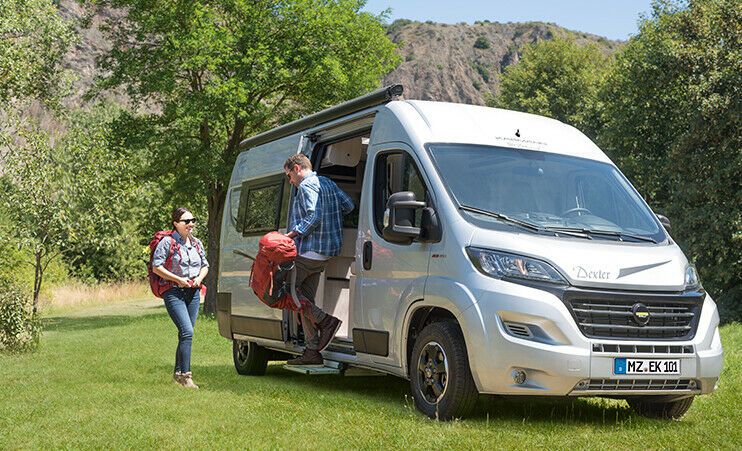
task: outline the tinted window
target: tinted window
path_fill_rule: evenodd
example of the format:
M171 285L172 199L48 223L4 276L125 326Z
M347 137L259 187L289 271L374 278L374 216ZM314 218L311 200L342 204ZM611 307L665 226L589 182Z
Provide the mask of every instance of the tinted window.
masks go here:
M404 191L410 191L414 193L418 201L427 202L427 194L424 183L412 157L403 152L392 152L379 155L376 162L374 185L376 189L374 197L374 220L377 232L382 236L384 211L388 200L391 194ZM416 209L415 227L419 227L422 209Z
M285 225L285 213L286 199L288 192L286 177L282 175L273 176L243 183L241 190L240 205L237 221L238 231L242 231L243 235L257 235L270 231L274 231Z

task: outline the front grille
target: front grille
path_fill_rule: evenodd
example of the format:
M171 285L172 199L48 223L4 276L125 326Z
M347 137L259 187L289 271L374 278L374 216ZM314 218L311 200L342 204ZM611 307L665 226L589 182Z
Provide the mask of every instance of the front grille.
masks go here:
M639 353L654 354L694 354L694 349L692 345L679 346L669 345L645 345L621 344L593 343L592 348L593 352L598 353L608 353L635 354Z
M696 380L692 379L590 379L587 381L582 381L574 388L579 391L662 391L685 390L700 390L700 385Z
M667 300L659 302L638 298L620 299L594 299L574 298L567 302L583 334L591 338L646 339L667 339L672 340L689 339L694 335L697 322L696 318L700 311L700 304L686 300L674 302ZM644 304L649 312L649 322L642 326L635 318L632 308L639 303Z

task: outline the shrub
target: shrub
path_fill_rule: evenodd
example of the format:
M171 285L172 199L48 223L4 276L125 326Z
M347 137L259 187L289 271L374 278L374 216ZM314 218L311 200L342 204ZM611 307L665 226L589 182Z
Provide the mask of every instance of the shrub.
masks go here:
M474 48L481 49L486 49L490 48L490 44L489 40L485 37L481 36L476 39L476 40L474 44Z
M37 348L41 332L41 325L38 317L33 315L29 295L25 293L14 283L2 277L0 281L0 352L24 352L31 351Z

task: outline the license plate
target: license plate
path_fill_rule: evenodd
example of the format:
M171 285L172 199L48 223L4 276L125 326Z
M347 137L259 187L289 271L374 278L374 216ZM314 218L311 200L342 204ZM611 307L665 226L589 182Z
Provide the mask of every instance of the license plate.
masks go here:
M619 375L647 374L668 375L680 375L680 360L664 359L641 359L619 358L614 358L614 374Z

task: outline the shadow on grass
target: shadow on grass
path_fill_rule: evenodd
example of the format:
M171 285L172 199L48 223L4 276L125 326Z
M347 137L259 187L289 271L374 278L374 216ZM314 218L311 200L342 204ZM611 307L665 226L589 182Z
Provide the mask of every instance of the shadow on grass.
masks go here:
M45 331L67 332L100 329L105 328L125 326L140 322L161 315L165 312L163 307L162 311L154 311L136 315L112 315L90 316L77 316L79 317L65 316L51 317L43 319L43 326Z
M533 425L546 424L580 427L584 425L591 425L597 428L613 428L619 425L622 429L645 428L649 421L657 429L673 429L679 432L694 425L686 420L682 422L651 420L639 417L623 403L591 402L584 398L506 397L490 395L481 395L475 409L467 418L467 422L478 425L527 424ZM317 393L317 400L323 393L335 397L364 398L375 405L393 410L408 408L415 410L409 382L393 376L347 377L332 375L307 376L285 370L279 365L271 365L264 376L238 376L231 366L207 366L198 368L199 377L207 390L226 391L241 395L253 390L280 387L287 393L306 399L308 391ZM422 420L424 414L418 412Z

